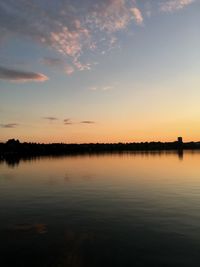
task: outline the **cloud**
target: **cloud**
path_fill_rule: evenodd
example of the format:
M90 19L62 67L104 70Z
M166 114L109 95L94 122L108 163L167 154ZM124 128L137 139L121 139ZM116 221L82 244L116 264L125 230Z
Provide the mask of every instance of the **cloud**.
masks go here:
M134 7L135 8L131 8L131 11L135 20L138 25L141 25L143 22L143 18L141 12L138 8Z
M48 2L48 7L45 0L39 1L38 2L30 0L31 1L21 0L16 1L14 0L0 0L0 24L1 38L5 37L11 38L14 36L18 36L21 38L29 39L42 45L53 49L66 56L78 60L83 47L87 47L90 41L90 35L87 28L83 25L79 19L80 15L80 11L75 5L72 0L65 0L63 1L59 0L55 3L54 1Z
M113 38L111 34L124 29L128 26L131 21L132 16L130 8L134 8L134 1L130 0L104 0L98 1L92 0L82 1L66 0L48 1L44 0L38 1L28 0L0 0L0 23L1 39L8 39L17 36L21 38L25 38L55 50L65 56L70 67L66 67L66 71L69 75L73 72L72 68L80 70L89 69L90 67L88 63L82 62L82 56L85 51L89 50L93 51L98 45L103 35L107 41L109 46L109 40ZM46 58L45 63L49 65L60 65L60 60L50 60Z
M74 71L74 67L68 64L62 59L58 58L45 57L40 61L44 64L50 67L52 67L63 70L67 75L71 75Z
M74 68L73 67L69 65L65 65L64 69L66 74L70 75L74 72Z
M66 118L68 119L64 119L64 125L68 125L77 124L73 122L72 122L70 118ZM93 124L96 122L88 120L85 120L77 123L84 124Z
M91 67L91 62L86 62L86 55L88 60L90 53L108 51L117 45L116 34L120 31L127 31L135 20L136 24L141 25L145 19L145 5L149 4L155 7L156 12L160 10L166 12L180 9L194 2L196 0L158 0L160 1L145 0L143 5L139 8L135 5L141 1L133 0L87 0L83 1L79 0L60 0L54 1L42 0L38 1L32 0L0 0L0 26L1 38L4 42L1 45L5 45L5 40L11 40L17 37L21 40L25 39L40 45L61 54L66 62L64 65L62 60L48 58L44 59L44 63L49 66L57 67L62 66L62 70L69 75L76 71L89 70ZM148 14L152 13L148 8Z
M55 121L59 119L55 117L43 117L44 118L42 119L49 120L50 122Z
M73 123L72 124L71 119L67 118L68 119L64 119L64 125L72 125Z
M90 87L89 90L93 91L97 91L98 89L98 87L92 86L94 87Z
M20 124L14 123L10 123L8 124L0 124L0 127L3 128L15 128Z
M106 86L101 89L104 91L108 91L113 89L115 87L111 86Z
M63 60L59 58L45 57L41 60L42 62L42 63L48 66L55 67L59 67L64 65L64 64Z
M95 122L94 121L84 120L86 121L82 121L79 123L86 124L95 124Z
M89 88L89 90L94 91L108 91L114 89L114 86L108 85L106 86L99 87L97 86L93 86Z
M0 67L0 79L3 80L18 82L29 82L33 81L38 82L42 82L48 80L48 77L43 74L39 73L32 72L28 72L19 70L9 69L4 67Z
M102 1L98 1L93 9L91 13L88 17L88 21L101 30L104 30L110 33L118 31L124 29L129 23L131 19L129 8L125 0L104 0Z
M193 3L196 0L171 0L167 1L164 1L160 6L160 10L164 12L173 12L173 11L181 9Z

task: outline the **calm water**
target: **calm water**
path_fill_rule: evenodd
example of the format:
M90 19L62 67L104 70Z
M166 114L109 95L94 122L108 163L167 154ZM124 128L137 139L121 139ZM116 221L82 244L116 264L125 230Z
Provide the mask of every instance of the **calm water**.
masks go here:
M82 156L47 158L42 158L30 161L21 161L17 166L12 166L5 163L0 163L0 240L1 266L29 266L40 267L85 266L89 267L104 266L163 266L200 266L200 152L188 152L182 156L172 152L158 154L154 153L131 153L118 155Z

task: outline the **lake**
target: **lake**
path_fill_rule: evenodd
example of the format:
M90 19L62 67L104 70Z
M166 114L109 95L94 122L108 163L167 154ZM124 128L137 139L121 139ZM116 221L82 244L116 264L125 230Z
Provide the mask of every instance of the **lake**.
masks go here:
M23 267L27 266L42 267L84 266L88 267L121 266L185 266L189 267L200 266L200 151L187 151L180 153L173 151L166 152L138 152L115 154L89 155L35 158L31 160L22 160L16 164L0 163L0 232L1 240L0 244L1 262L2 266Z

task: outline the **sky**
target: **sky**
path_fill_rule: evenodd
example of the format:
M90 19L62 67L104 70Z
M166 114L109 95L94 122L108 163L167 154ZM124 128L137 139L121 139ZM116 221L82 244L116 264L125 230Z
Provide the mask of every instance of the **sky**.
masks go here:
M172 141L181 135L185 141L200 141L200 0L18 0L0 0L0 141L4 142L11 138L15 138L23 142L38 142L42 143L57 142L71 143L165 141Z

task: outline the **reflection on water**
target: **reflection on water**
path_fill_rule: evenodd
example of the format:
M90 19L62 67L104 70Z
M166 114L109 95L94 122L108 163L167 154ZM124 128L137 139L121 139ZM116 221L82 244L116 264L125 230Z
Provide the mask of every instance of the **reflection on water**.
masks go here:
M17 165L2 161L0 165L0 229L1 241L0 249L2 256L3 266L48 266L52 267L65 266L162 266L199 266L200 258L200 152L196 151L169 151L165 152L148 152L93 155L37 158L30 160L19 160Z
M125 151L117 152L100 152L96 154L94 153L90 154L90 156L96 155L94 156L111 155L121 155L125 154L138 155L146 155L144 156L154 155L159 156L172 154L177 155L180 160L182 160L184 155L184 151L183 149L180 149L176 150L161 150L155 151L157 150L139 151L129 151L123 152ZM4 163L4 162L10 167L14 167L19 165L20 161L26 162L27 161L34 161L41 157L42 158L46 157L51 158L70 157L74 157L81 156L78 154L68 155L64 155L58 156L60 155L44 156L25 156L15 155L11 154L11 155L8 154L1 158L0 159L0 164ZM190 153L199 153L199 150L191 150ZM89 155L87 153L83 155Z
M19 231L19 232L23 231L24 233L24 231L27 232L35 232L41 234L43 234L47 232L47 229L45 224L18 224L14 226L11 230L15 231Z

